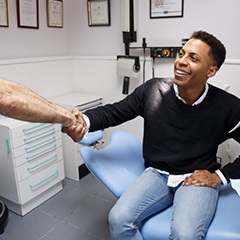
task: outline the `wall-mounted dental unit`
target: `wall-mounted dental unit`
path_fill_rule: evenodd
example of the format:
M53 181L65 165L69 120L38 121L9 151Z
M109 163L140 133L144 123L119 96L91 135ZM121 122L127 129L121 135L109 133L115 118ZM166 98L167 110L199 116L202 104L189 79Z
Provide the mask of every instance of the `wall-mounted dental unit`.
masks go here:
M139 72L140 66L137 62L139 63L139 57L130 57L129 48L131 42L136 42L137 40L137 18L136 9L137 0L121 0L121 6L122 24L123 42L125 45L125 57L121 56L121 57L117 56L118 63L117 65L118 69L118 73L120 73L120 76L123 76L123 88L122 93L124 94L128 94L128 93L130 78L131 77L135 76L134 72L135 73ZM126 72L124 76L124 71L126 71Z

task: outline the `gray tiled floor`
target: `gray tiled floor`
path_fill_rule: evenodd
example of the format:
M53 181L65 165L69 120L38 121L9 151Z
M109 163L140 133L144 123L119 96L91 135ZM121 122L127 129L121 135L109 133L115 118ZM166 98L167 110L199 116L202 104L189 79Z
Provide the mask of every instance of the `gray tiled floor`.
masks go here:
M107 219L108 213L116 200L114 196L106 190L104 186L92 175L90 173L79 181L74 181L66 178L63 183L64 187L62 191L23 217L20 216L10 211L8 222L4 233L0 236L0 240L81 240L110 240Z

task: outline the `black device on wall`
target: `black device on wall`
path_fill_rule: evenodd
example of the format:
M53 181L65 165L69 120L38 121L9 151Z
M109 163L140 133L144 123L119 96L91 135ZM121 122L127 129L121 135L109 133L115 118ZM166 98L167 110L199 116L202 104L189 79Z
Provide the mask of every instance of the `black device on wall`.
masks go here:
M128 56L130 55L129 47L131 42L136 42L137 40L136 27L135 12L136 4L136 0L121 0L122 2L122 18L123 27L122 25L123 38L123 42L125 45L125 55ZM124 94L128 94L129 89L130 77L126 76L125 76L123 80L123 86L122 93Z
M123 41L125 45L125 54L128 55L129 55L129 44L132 42L136 42L137 40L136 29L135 25L136 25L134 16L135 6L135 1L133 0L123 0L123 3L122 10L127 12L124 13L123 11L122 16L123 18L126 17L123 20L122 33L123 31ZM127 16L128 15L130 16Z
M181 47L175 46L173 47L150 47L150 56L153 58L176 58L178 52L180 48Z

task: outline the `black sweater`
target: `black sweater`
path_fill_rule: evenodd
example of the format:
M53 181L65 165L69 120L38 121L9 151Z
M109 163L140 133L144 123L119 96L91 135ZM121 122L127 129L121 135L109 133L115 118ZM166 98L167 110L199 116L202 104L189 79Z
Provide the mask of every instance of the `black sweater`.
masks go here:
M195 106L190 106L185 104L176 97L171 79L165 79L155 78L136 88L134 92L121 101L113 104L108 104L102 107L90 110L85 113L89 118L91 124L90 131L102 129L117 125L141 115L144 119L143 155L146 167L152 166L158 169L166 171L172 174L181 174L190 173L198 169L204 169L213 172L221 168L220 164L216 161L217 146L229 138L233 138L240 143L240 127L229 133L240 121L240 101L237 97L209 84L209 90L203 102ZM240 156L235 161L224 166L221 170L226 180L240 178Z

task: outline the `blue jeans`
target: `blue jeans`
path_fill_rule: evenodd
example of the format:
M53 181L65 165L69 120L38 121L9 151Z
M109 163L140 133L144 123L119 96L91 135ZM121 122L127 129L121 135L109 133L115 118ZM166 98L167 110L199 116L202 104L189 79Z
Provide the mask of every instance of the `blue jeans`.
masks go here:
M173 211L171 229L169 239L174 240L191 240L204 239L205 236L210 223L214 215L218 198L218 188L201 187L197 187L193 185L187 187L180 185L174 188L167 186L168 175L161 174L155 169L147 169L124 193L118 200L115 205L111 210L109 216L109 221L111 237L112 240L141 240L143 239L139 230L141 226L142 221L148 217L160 211L173 204Z

